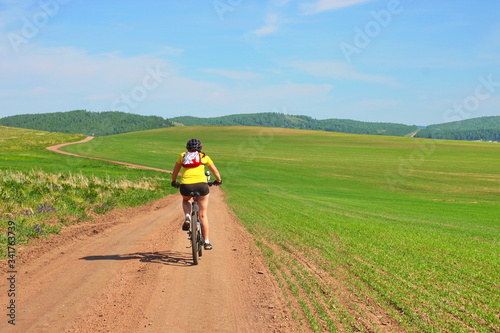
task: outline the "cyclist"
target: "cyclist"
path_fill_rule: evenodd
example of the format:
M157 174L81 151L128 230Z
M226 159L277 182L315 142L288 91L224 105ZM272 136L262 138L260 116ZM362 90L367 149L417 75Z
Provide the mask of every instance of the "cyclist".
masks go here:
M192 139L187 142L186 147L187 151L180 154L175 164L172 175L172 186L176 188L180 188L180 193L182 196L182 206L185 214L185 218L182 226L182 230L189 231L191 216L190 192L200 192L200 197L198 198L199 212L199 216L202 227L202 232L205 239L204 250L212 250L209 238L208 204L209 188L205 171L205 164L216 178L214 185L221 185L222 181L219 173L215 165L209 156L202 152L202 144L200 140L196 139ZM177 180L178 174L183 167L183 171L180 183Z

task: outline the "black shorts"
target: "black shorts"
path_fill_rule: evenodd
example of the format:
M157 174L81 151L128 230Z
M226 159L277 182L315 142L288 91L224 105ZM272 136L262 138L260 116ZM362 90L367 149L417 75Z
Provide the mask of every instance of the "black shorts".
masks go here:
M200 196L205 196L209 194L209 187L207 183L196 183L194 184L181 184L180 187L180 193L184 196L189 196L193 192L199 192Z

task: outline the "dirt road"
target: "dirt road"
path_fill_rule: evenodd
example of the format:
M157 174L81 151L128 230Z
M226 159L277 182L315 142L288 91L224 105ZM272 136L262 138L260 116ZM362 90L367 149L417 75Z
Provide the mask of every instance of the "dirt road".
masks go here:
M61 233L27 246L17 246L15 282L15 326L8 324L7 293L9 285L6 261L1 262L0 298L3 311L0 324L0 332L296 332L288 307L251 236L231 213L224 201L224 194L220 188L213 188L210 195L211 242L215 248L211 251L205 251L198 266L193 266L186 232L180 230L182 215L179 196L173 195L140 207L115 210L88 223L67 227Z
M95 137L89 136L82 140L77 142L73 142L65 143L47 147L48 150L58 153L72 156L92 159L110 162L118 164L126 165L126 166L157 171L171 173L171 171L166 170L162 169L145 166L124 162L107 159L87 156L60 150L63 147L69 145L88 142Z

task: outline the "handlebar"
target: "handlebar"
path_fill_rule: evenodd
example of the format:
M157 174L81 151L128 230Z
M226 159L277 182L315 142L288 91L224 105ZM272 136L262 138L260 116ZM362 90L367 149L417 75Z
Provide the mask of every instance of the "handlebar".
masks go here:
M221 182L215 181L211 182L207 182L210 187L216 185L214 186L218 186L222 185L222 180ZM176 181L172 181L171 184L172 187L178 188L180 187L180 183Z
M214 186L218 186L222 185L222 181L212 181L211 183L210 178L211 174L210 171L206 171L205 174L207 178L207 182L209 187L216 185ZM173 187L178 188L180 187L180 183L174 180L174 181L171 182L171 186Z

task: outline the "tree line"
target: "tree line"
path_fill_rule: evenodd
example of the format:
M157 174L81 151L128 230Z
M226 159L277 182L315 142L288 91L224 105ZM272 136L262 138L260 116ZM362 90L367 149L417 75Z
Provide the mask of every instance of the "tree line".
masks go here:
M500 116L491 116L489 117L482 117L447 123L431 125L426 128L419 131L414 137L437 139L459 140L480 141L500 141Z
M393 123L366 122L341 119L334 119L318 120L308 116L300 115L287 115L279 113L270 112L266 113L241 114L207 118L202 118L187 116L171 118L172 122L188 126L255 126L274 127L298 129L317 130L348 133L359 134L387 135L400 136L410 135L416 131L418 127L414 125L413 126Z
M74 110L74 111L50 113L38 114L28 114L11 116L0 119L0 125L52 132L56 132L72 134L82 134L90 136L103 136L131 132L174 126L171 121L158 116L145 116L116 111L98 112L91 112L84 110Z
M84 110L75 110L73 111L38 114L28 114L11 116L0 119L0 125L45 131L96 136L102 136L176 126L249 126L272 127L326 131L359 134L402 136L410 136L416 132L415 137L436 139L467 140L500 141L500 116L476 118L449 123L431 125L423 129L418 130L418 126L393 123L375 122L367 122L343 119L331 119L319 120L303 115L288 115L274 112L230 115L218 117L203 118L187 116L177 117L167 119L157 116L146 116L115 111L97 112L91 112Z

